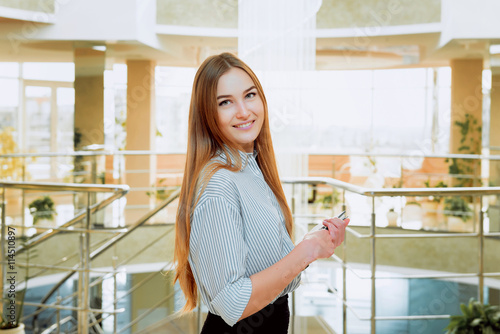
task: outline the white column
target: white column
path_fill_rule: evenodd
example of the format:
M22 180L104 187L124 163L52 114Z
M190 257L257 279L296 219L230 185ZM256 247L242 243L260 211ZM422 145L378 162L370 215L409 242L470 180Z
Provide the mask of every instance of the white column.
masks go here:
M304 147L308 137L307 128L312 122L312 112L303 101L304 79L308 72L315 70L316 47L315 29L316 25L316 14L321 5L321 0L239 0L239 22L238 55L244 61L255 71L263 86L268 101L270 122L274 146L277 153L278 165L281 176L307 176L307 155L297 153Z

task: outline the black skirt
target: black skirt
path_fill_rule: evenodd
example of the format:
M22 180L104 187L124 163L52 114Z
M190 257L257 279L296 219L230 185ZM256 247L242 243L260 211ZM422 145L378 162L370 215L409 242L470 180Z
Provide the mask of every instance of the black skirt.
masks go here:
M290 315L288 304L288 295L284 296L279 298L272 304L270 304L258 312L238 322L232 327L227 324L221 317L210 312L208 314L200 334L284 334L288 333L288 330Z

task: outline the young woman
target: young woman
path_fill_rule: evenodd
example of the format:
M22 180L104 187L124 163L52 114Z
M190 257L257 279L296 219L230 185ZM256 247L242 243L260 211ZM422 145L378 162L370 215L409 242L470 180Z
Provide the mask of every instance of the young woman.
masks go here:
M207 58L201 66L194 79L189 118L187 158L176 222L175 255L176 275L187 301L183 311L191 311L197 304L198 293L210 310L201 333L287 333L289 318L287 295L299 286L301 271L316 259L329 257L344 239L345 230L348 220L328 219L322 223L329 228L309 233L296 247L292 242L292 217L279 178L271 138L266 100L259 80L248 66L232 54L225 53Z

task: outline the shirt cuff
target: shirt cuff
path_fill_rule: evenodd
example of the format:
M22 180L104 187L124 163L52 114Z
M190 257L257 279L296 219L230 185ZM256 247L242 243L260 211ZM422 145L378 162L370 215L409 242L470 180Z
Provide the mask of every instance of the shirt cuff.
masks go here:
M245 277L227 286L211 301L211 305L229 326L233 326L241 317L249 301L252 291L252 284L251 279Z

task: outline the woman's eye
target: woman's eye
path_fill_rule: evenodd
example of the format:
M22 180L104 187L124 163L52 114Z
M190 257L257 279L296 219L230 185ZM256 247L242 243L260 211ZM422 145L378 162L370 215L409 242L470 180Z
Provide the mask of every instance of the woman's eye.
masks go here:
M248 93L246 97L248 98L252 98L256 96L256 93L255 92L252 92Z
M224 106L229 104L231 102L229 100L225 100L221 102L220 101L219 106Z

